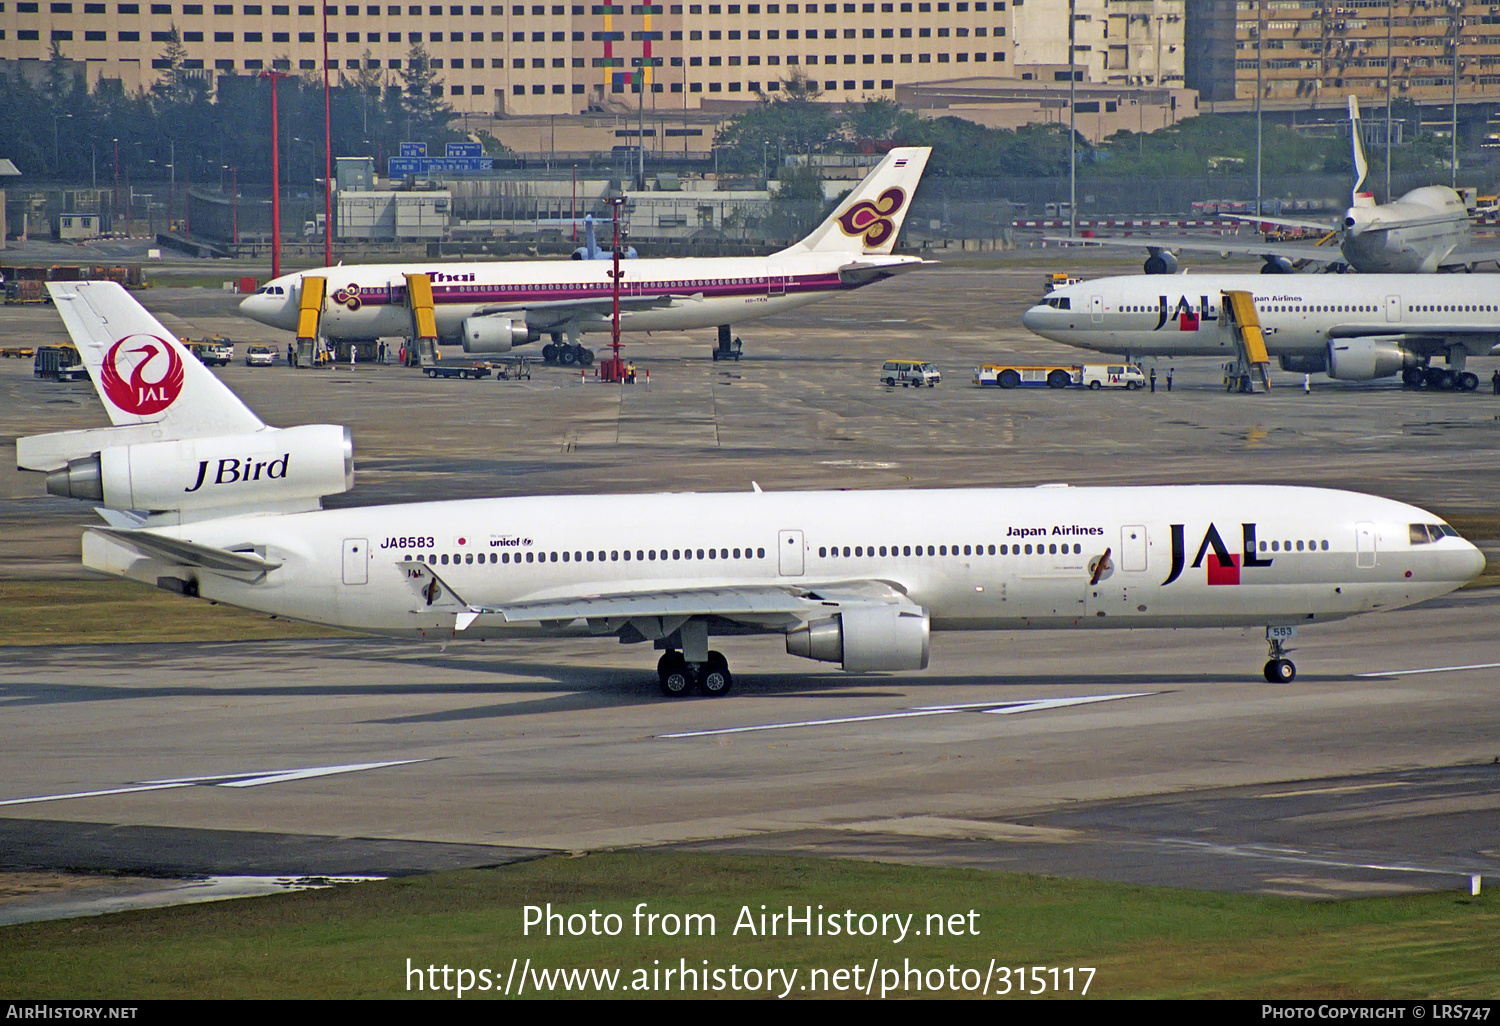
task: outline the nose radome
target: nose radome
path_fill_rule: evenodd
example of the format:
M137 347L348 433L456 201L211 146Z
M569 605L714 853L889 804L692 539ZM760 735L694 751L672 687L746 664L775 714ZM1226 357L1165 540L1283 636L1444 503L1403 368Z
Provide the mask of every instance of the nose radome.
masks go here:
M1464 556L1463 572L1466 580L1471 581L1482 573L1487 565L1487 560L1483 552L1471 543L1465 542L1467 549Z

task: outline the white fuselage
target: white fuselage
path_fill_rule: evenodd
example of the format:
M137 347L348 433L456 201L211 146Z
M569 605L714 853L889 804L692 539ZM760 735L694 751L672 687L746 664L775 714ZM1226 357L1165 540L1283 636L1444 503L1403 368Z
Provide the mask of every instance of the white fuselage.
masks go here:
M289 331L297 328L301 279L308 274L327 278L327 297L320 327L326 338L338 339L412 336L412 312L406 302L406 272L430 275L439 339L456 340L466 319L485 316L524 318L540 331L605 332L611 330L611 261L540 261L341 266L287 275L272 281L241 303L241 312L259 322ZM793 250L766 257L643 259L621 261L621 327L627 331L669 331L692 330L756 319L791 310L833 293L853 289L921 264L921 258ZM856 280L841 277L839 269L856 261L864 269Z
M1488 279L1459 275L1361 275L1323 276L1194 274L1107 277L1057 289L1023 315L1023 325L1043 337L1085 349L1136 356L1236 355L1235 333L1219 309L1224 291L1247 291L1253 295L1269 355L1308 355L1323 352L1333 337L1443 334L1460 330L1469 337L1490 328L1500 337L1500 294L1481 286Z
M467 604L493 609L515 604L711 588L825 589L853 582L881 582L929 612L934 629L1173 627L1306 624L1401 606L1446 593L1472 578L1485 563L1477 549L1454 535L1415 544L1412 524L1439 524L1430 513L1392 500L1341 491L1291 487L1219 486L1044 488L917 491L625 495L474 500L237 517L161 529L160 533L216 548L253 552L282 565L254 583L199 571L200 596L258 611L380 635L454 638L454 616L426 609L407 579L412 560L426 562ZM84 560L93 569L154 584L183 570L95 534L87 534ZM613 634L619 622L578 618L531 623L486 613L456 636L478 639L530 631L557 634ZM783 632L789 624L771 617L748 631Z

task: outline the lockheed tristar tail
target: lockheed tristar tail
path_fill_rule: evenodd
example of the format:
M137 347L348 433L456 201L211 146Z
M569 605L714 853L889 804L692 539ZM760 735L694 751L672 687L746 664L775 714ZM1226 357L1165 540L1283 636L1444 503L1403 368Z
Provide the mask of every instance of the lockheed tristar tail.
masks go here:
M48 474L48 490L95 502L108 525L85 530L82 561L89 568L190 596L373 635L444 641L531 635L607 638L655 646L660 686L667 695L725 694L733 682L726 658L709 647L715 635L780 635L788 653L858 672L925 669L931 631L1264 626L1270 650L1264 676L1285 683L1296 675L1286 649L1297 629L1434 598L1460 587L1483 569L1484 557L1437 516L1401 502L1347 491L1254 485L783 492L520 497L322 510L318 500L351 487L347 437L339 428L265 428L115 283L48 285L112 415L123 402L129 424L19 440L21 466Z
M549 261L344 265L284 275L271 281L240 303L243 314L269 326L300 332L299 321L307 310L318 314L317 332L329 340L353 340L392 336L418 337L413 306L425 303L425 286L412 286L412 276L424 276L430 287L436 338L443 344L462 344L467 354L502 354L519 345L549 339L543 356L568 364L593 358L580 342L582 335L612 330L613 286L607 261ZM728 344L730 325L792 310L834 293L854 289L924 265L925 260L892 252L930 154L930 147L894 148L810 236L769 257L634 259L622 267L621 328L626 331L679 331L719 327L722 346Z

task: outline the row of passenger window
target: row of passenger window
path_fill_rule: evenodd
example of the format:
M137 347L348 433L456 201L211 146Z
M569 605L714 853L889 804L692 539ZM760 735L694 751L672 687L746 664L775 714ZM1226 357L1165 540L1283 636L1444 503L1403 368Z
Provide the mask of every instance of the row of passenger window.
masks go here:
M545 563L622 562L729 560L765 559L765 548L746 548L649 550L607 550L528 552L522 552L453 553L405 555L404 561L419 561L434 565L449 565Z
M1289 552L1293 551L1295 546L1295 551L1316 551L1320 549L1324 551L1329 551L1329 544L1328 540L1316 541L1308 541L1298 540L1294 542L1290 540L1284 541L1273 540L1269 542L1262 540L1258 543L1259 551L1264 552L1269 551L1273 552L1284 551Z
M824 558L889 556L934 556L983 555L1082 554L1081 543L1038 543L1010 544L1006 543L997 545L925 545L910 546L847 546L819 547L818 556Z

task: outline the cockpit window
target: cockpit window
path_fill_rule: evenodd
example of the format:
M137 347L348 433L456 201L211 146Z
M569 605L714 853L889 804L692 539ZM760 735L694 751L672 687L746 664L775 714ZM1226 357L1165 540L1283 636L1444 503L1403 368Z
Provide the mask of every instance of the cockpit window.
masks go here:
M1069 297L1049 296L1044 299L1044 303L1053 309L1062 310L1071 310Z
M1447 524L1409 524L1409 531L1410 543L1414 545L1440 541L1444 537L1459 537L1458 532Z

